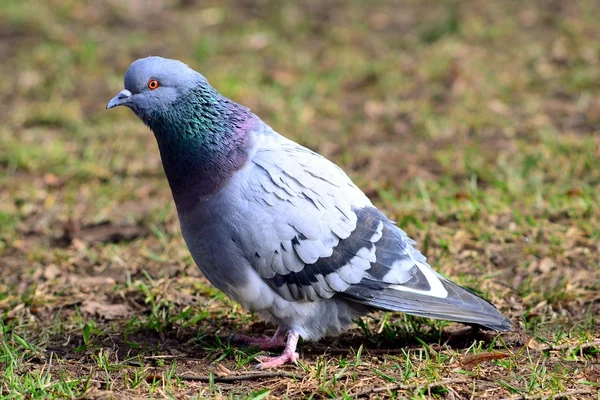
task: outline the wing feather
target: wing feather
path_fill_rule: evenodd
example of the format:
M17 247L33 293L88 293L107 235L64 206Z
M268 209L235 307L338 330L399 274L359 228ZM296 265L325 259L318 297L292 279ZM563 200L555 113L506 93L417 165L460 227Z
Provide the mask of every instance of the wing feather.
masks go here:
M272 132L260 138L260 144L254 153L243 196L248 208L246 218L251 218L250 223L240 224L239 237L247 257L259 275L282 297L291 301L318 301L336 296L377 308L472 323L474 321L495 329L508 326L504 317L488 302L443 278L428 265L424 256L412 246L416 243L373 206L366 196L355 186L342 170L321 156Z

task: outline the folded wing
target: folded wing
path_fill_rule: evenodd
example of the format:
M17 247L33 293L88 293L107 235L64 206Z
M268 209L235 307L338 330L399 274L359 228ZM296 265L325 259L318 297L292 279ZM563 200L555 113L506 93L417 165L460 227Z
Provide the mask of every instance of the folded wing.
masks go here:
M292 301L318 301L336 296L380 309L480 325L497 330L509 330L513 326L494 306L478 296L443 278L428 265L424 256L412 246L416 243L374 207L368 199L351 181L341 169L317 154L277 135L264 135L252 160L253 164L243 195L247 212L253 219L252 224L239 224L247 231L239 235L244 250L252 265L269 286L283 297Z

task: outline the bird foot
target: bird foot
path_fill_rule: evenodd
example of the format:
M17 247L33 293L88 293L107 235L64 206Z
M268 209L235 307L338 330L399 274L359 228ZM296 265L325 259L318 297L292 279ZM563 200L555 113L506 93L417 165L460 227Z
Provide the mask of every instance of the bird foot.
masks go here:
M270 337L263 335L263 337L255 337L244 335L237 335L232 335L231 340L235 342L241 343L251 347L257 347L263 350L267 350L285 347L286 343L282 336L278 336L277 334L272 337Z
M262 336L262 339L244 335L233 335L231 339L237 342L241 342L251 346L256 346L263 350L285 347L283 353L278 357L259 356L255 358L260 362L256 367L258 369L264 369L276 367L289 363L297 364L299 355L296 351L297 343L299 338L299 334L291 329L288 335L287 341L284 340L286 329L279 327L273 337Z
M299 353L292 351L288 351L287 349L279 356L274 357L264 356L259 356L255 358L260 362L256 367L258 369L265 369L277 367L283 365L287 363L292 363L296 365L299 357Z

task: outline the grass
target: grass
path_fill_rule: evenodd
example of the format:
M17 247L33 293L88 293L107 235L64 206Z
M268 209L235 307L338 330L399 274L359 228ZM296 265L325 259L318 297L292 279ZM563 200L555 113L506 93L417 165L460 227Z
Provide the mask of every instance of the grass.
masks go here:
M545 396L598 399L600 284L600 52L597 4L593 0L520 3L480 1L475 5L452 1L244 2L156 1L150 7L137 2L21 1L5 0L0 8L0 70L8 79L0 80L0 256L0 398L350 398L354 396L401 398L541 398ZM417 241L435 269L488 298L516 323L516 332L503 334L469 330L457 324L383 312L364 319L343 336L300 345L300 366L282 368L277 374L237 381L236 375L251 373L258 350L237 347L228 340L231 333L270 333L274 330L214 289L201 277L185 247L152 134L127 110L104 111L105 103L122 88L122 75L132 60L152 53L183 60L202 72L222 93L249 107L281 133L325 155L343 167L372 200Z

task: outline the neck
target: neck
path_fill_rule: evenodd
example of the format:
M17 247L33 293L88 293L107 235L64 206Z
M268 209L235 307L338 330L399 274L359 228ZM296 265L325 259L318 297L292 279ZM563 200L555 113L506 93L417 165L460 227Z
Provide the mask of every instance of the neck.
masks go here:
M210 87L191 91L181 103L175 104L170 111L154 115L146 122L152 129L157 140L164 168L178 209L189 209L201 199L205 199L223 187L235 173L243 167L248 159L251 143L250 131L260 122L248 109L222 96Z

